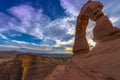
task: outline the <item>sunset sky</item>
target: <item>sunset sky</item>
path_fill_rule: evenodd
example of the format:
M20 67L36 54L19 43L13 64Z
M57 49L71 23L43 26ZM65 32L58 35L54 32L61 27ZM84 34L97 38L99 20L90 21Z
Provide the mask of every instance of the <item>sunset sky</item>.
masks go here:
M82 5L87 1L85 0L0 0L0 50L13 50L22 51L37 52L42 53L40 52L53 53L71 53L71 49L73 45L74 41L75 26L76 22L76 18L80 10ZM112 22L114 26L120 27L120 0L98 0L103 3L104 7L103 11L109 18ZM90 22L87 28L87 38L90 45L94 45L94 43L92 40L93 36L92 35L92 30L95 24L94 22L90 21Z

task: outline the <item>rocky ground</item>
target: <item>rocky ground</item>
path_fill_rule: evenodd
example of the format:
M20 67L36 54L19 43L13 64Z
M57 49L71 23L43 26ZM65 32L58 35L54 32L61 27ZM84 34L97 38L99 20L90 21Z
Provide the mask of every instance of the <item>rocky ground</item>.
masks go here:
M0 64L6 62L13 60L16 56L18 53L19 55L19 52L11 51L12 52L4 51L0 51Z
M1 66L0 69L0 80L44 80L47 76L51 74L58 65L61 66L65 65L65 64L68 59L69 58L61 58L49 57L37 55L29 54L17 54L17 56L15 57L16 58L9 61L5 62L0 65Z

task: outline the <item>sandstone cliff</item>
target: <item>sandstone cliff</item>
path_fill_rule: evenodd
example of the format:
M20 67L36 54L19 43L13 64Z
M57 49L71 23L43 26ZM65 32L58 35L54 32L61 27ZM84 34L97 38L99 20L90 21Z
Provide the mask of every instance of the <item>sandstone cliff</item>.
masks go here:
M12 60L8 62L2 63L0 66L0 80L42 80L46 78L54 69L54 67L55 69L57 65L64 65L67 59L65 58L60 58L48 57L36 55L28 54L18 54L15 59Z

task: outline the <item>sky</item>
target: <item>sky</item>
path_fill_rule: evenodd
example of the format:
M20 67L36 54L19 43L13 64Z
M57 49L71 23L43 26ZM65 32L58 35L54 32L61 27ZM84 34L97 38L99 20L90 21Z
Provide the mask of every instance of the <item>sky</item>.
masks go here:
M78 15L82 6L88 0L0 0L0 50L12 50L33 52L42 53L72 53L72 51L71 50L74 43L75 26L76 22L76 18ZM103 11L109 18L110 19L114 26L116 26L120 28L120 1L118 0L98 0L103 3L104 7ZM92 40L93 37L92 32L93 29L96 23L90 20L86 31L87 32L87 36L86 36L90 45L95 45L95 44Z

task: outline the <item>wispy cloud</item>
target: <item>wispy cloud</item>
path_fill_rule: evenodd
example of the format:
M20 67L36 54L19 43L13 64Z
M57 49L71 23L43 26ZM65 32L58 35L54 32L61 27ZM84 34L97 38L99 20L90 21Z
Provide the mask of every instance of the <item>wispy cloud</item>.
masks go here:
M1 34L0 33L0 38L4 39L8 39L5 35Z
M35 13L34 12L34 8L30 7L32 6L24 5L18 5L20 6L15 6L7 10L9 11L9 12L17 18L23 21L24 20L32 20L33 17ZM32 17L32 15L33 15L33 16Z
M66 13L76 16L77 16L81 8L86 1L84 0L61 0L61 5L66 11Z
M118 0L112 1L114 0L105 1L107 0L99 0L103 3L104 7L103 11L105 14L106 15L110 18L111 22L115 25L114 26L120 27L120 16L119 18L120 14L120 10L119 8L120 6L120 2L119 4L120 1Z

